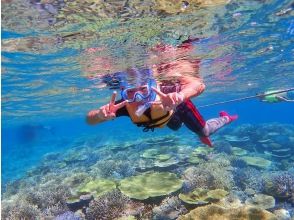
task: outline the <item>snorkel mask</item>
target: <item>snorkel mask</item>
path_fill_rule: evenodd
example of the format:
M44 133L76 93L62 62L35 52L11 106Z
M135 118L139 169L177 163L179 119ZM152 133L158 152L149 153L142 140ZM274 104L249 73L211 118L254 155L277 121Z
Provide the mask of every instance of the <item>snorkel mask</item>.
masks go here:
M136 112L137 117L138 116L141 116L147 108L148 109L151 105L150 101L151 102L155 101L156 97L156 93L152 90L152 86L156 88L156 81L153 79L151 79L149 78L146 85L141 86L137 88L128 88L121 91L121 95L122 99L126 100L130 103L137 102L142 102L143 104L139 106Z

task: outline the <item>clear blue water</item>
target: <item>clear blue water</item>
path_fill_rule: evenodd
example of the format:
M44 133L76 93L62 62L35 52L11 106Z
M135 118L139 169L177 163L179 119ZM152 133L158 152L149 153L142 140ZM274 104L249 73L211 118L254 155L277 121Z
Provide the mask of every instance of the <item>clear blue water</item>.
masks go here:
M46 4L41 4L36 1L2 1L2 93L1 98L2 110L2 189L9 182L25 177L27 171L39 165L45 153L64 152L78 146L98 147L107 144L122 144L145 138L161 137L171 133L179 138L188 137L185 141L194 147L201 143L186 127L175 133L166 128L157 130L153 133L146 133L134 126L126 117L94 126L90 126L85 123L85 116L88 111L99 106L108 101L112 91L103 87L99 81L88 79L92 76L116 72L131 67L142 67L151 65L147 55L150 48L158 43L177 45L189 36L199 37L200 41L196 43L191 56L201 59L200 73L206 85L206 91L192 101L198 106L253 95L271 89L285 89L294 87L293 44L294 28L293 3L287 0L243 1L233 1L215 6L196 6L191 2L186 11L180 9L181 5L170 8L159 9L153 1L121 5L123 1L104 3L106 8L96 11L96 7L91 7L78 1L74 4L57 1L50 1ZM223 134L229 134L230 130L246 124L256 125L276 123L294 125L293 103L278 103L272 104L260 102L258 98L210 107L199 109L206 120L215 116L222 110L239 115L239 120L222 130ZM26 140L27 129L32 129L34 137ZM95 53L90 53L88 48L100 48Z

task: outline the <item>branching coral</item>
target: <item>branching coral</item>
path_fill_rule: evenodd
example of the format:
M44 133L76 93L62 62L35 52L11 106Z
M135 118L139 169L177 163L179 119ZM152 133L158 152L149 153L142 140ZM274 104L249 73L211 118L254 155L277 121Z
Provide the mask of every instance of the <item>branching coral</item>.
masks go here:
M108 219L113 219L117 218L121 216L124 209L125 209L126 205L129 201L129 199L118 191L119 190L115 190L113 191L108 193L90 202L90 204L86 211L86 219L90 220L101 219L101 220Z
M292 201L294 197L294 175L293 175L288 172L283 172L279 173L275 173L271 175L266 177L263 179L264 187L264 191L268 194L278 198L290 199L290 201Z
M234 168L235 167L239 169L241 168L245 168L247 167L247 163L242 159L238 157L234 157L234 155L231 159L231 164Z
M59 202L56 204L48 207L43 211L43 215L47 217L48 218L54 218L54 217L59 215L63 213L68 210L68 209L66 205Z
M251 167L247 167L247 168L240 169L235 169L233 173L234 175L234 179L236 186L240 188L242 190L248 189L248 188L252 189L257 192L261 192L262 190L262 181L260 177L262 176L262 172L257 169Z
M2 209L1 218L6 220L10 220L29 219L42 219L43 216L41 210L35 205L30 204L23 200L19 199L18 198L15 202L5 203L7 202L2 202Z
M229 142L225 141L216 141L215 144L215 151L219 153L223 153L230 154L232 153L232 146Z
M131 163L127 161L117 160L103 160L99 161L94 165L92 167L91 175L92 174L95 176L99 176L105 178L111 177L119 179L130 176L134 174L135 170L131 164Z
M51 182L43 185L31 186L32 187L26 186L21 188L16 196L11 196L9 201L7 198L3 203L5 208L3 210L4 219L39 219L47 217L49 218L55 217L55 216L68 210L65 201L69 194L69 189Z
M232 167L230 166L230 162L226 159L222 157L200 164L196 167L191 167L186 170L183 175L184 183L184 191L187 192L192 190L197 187L207 189L217 189L215 188L224 189L230 189L234 186L234 182L232 172L231 174Z
M68 211L66 212L65 212L59 215L54 219L56 220L81 220L81 218L75 215L73 212Z
M133 216L137 218L135 219L151 219L152 217L152 205L147 205L141 202L136 201L132 200L131 200L127 203L122 215L123 216L127 217L128 216Z
M213 184L214 179L213 175L200 169L197 167L189 167L184 173L183 177L184 181L183 186L183 192L187 193L187 192L191 191L195 188L198 187L205 188L209 188L209 186Z
M41 186L34 188L28 189L23 192L24 193L23 198L28 202L34 205L35 205L42 210L53 206L57 204L57 203L64 204L65 204L66 199L70 194L69 189L65 187L56 185L44 185L46 186Z
M188 211L182 204L180 200L176 197L174 196L172 197L168 197L162 201L160 205L153 208L153 218L151 219L157 220L164 219L168 220L171 219L175 219L180 216L178 215L186 214Z

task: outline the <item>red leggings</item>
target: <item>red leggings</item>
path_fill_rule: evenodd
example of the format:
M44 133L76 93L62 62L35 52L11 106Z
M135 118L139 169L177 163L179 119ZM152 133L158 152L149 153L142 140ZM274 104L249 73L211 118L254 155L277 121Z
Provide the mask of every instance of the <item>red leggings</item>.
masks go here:
M209 146L212 146L211 139L210 141L209 136L222 127L230 122L229 118L225 117L221 117L210 119L207 121L205 121L195 106L191 101L192 100L187 100L181 104L177 107L176 111L168 123L167 126L173 130L178 130L182 125L183 124L190 130L198 135L201 141L205 144Z
M205 121L191 100L187 100L179 105L176 110L172 117L169 121L167 125L170 129L174 130L178 130L182 125L183 123L189 129L195 133L200 136L205 136L203 129L204 129L206 123Z

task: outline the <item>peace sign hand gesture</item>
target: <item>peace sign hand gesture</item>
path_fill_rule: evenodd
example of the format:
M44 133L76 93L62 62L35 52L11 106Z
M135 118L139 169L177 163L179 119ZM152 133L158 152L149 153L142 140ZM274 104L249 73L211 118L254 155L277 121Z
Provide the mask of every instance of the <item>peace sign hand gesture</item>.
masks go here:
M155 101L150 103L155 104L162 104L163 108L167 111L169 111L176 108L176 107L184 101L184 95L181 93L175 92L166 94L157 89L158 88L152 87L153 90L159 95L160 99L160 101Z
M126 100L120 103L116 104L115 103L117 93L115 90L112 95L111 99L109 103L101 107L97 110L93 110L88 113L88 118L95 119L106 120L110 120L116 117L116 111L121 108L125 106L127 102Z

